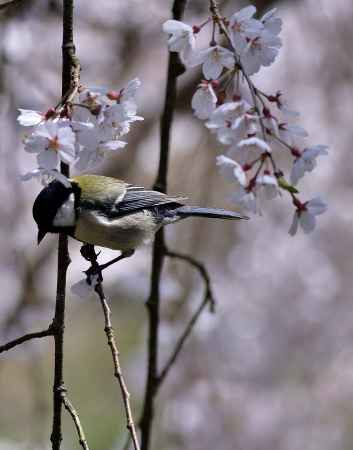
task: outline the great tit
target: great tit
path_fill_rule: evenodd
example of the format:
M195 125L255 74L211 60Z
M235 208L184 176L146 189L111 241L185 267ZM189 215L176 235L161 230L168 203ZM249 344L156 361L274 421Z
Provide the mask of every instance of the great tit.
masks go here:
M151 239L161 226L176 222L187 217L202 217L224 219L248 219L239 213L220 209L184 206L185 197L170 196L160 192L129 184L121 180L109 177L94 175L81 175L70 179L70 187L64 186L61 182L54 180L39 193L33 205L33 215L38 227L38 245L47 233L64 233L82 242L125 252L131 252L137 247Z

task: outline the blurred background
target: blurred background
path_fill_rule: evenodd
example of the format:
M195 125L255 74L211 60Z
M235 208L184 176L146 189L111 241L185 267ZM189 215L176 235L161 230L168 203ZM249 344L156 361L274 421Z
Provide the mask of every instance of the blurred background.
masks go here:
M320 217L314 234L288 237L293 207L285 195L266 207L263 214L246 223L228 223L191 219L166 230L170 247L194 254L205 263L211 274L217 300L216 315L205 311L157 399L158 406L153 437L153 449L284 450L345 450L353 447L353 361L352 252L353 244L351 199L353 192L352 172L353 69L351 45L353 37L353 3L345 0L305 0L277 1L254 1L261 14L275 5L284 23L281 35L284 44L277 61L254 79L265 92L284 91L293 108L301 112L300 124L310 132L309 143L330 145L330 156L320 160L318 169L299 184L308 199L321 192L330 205L327 213ZM24 153L21 141L25 134L16 124L17 107L44 110L56 104L61 90L61 2L56 0L23 1L0 14L0 237L1 241L0 260L0 338L2 343L25 332L46 328L53 316L56 278L56 237L46 238L41 247L36 247L36 228L31 215L32 203L41 186L35 181L20 183L17 176L35 166L31 155ZM171 0L99 1L75 0L75 38L84 83L119 89L136 76L143 82L138 96L139 112L146 120L136 124L128 136L129 146L97 172L148 186L154 182L159 154L159 122L164 93L167 58L166 39L161 24L170 17ZM125 419L119 391L113 378L111 356L106 345L100 303L94 299L81 300L68 293L65 348L65 380L70 397L79 412L91 449L119 450L125 439ZM33 341L0 356L0 450L40 450L49 448L53 363L52 340ZM216 169L215 157L223 150L190 111L190 98L201 75L195 68L180 78L176 117L174 122L170 164L169 193L187 193L195 204L232 208L227 198L231 191ZM108 271L105 278L126 377L132 396L135 418L140 415L145 381L147 316L144 304L149 290L151 247L146 247ZM187 320L202 299L203 287L198 274L179 261L167 262L162 287L161 361L163 365ZM71 239L68 286L81 279L86 266L79 254L79 245ZM185 21L197 25L207 16L207 1L189 0ZM64 449L79 449L71 420L64 411ZM224 14L232 14L247 3L239 0L222 1ZM101 259L108 260L114 253L104 249Z

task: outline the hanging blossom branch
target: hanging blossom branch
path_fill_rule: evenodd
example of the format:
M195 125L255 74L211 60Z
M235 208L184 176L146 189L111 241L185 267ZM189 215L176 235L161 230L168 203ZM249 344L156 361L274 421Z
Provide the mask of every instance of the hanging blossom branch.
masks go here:
M127 428L134 445L134 450L140 450L136 429L133 418L130 402L130 394L127 388L125 380L122 371L119 358L119 353L114 334L114 331L111 322L111 312L103 288L103 283L102 270L97 261L97 255L93 246L89 244L85 244L81 249L82 256L91 263L91 267L87 272L87 285L91 286L97 294L100 300L104 314L105 324L104 330L106 334L108 344L111 350L114 367L114 375L117 379L119 384L123 400L127 422Z
M299 200L297 184L301 178L316 167L318 156L327 154L327 145L305 146L304 141L308 134L303 128L296 124L289 123L288 119L298 117L298 113L289 109L281 91L271 94L265 93L254 84L251 77L263 67L271 65L275 60L282 45L279 35L282 27L282 20L276 16L276 9L267 12L261 19L254 18L257 9L253 6L245 7L228 18L221 16L215 0L210 0L210 16L200 25L190 26L178 20L167 20L163 26L164 31L170 35L168 45L171 52L178 52L186 67L192 67L201 65L204 78L200 83L192 99L191 105L197 118L205 121L205 126L216 135L219 142L228 148L227 153L217 156L217 164L221 173L235 187L231 199L251 212L261 214L261 202L278 198L283 191L288 193L295 208L292 223L288 232L294 236L299 224L306 234L315 228L317 216L326 211L328 205L318 196L308 201ZM285 152L293 159L288 181L277 160L277 151ZM208 48L199 50L195 48L197 35L209 26L210 43ZM225 39L226 45L222 45Z

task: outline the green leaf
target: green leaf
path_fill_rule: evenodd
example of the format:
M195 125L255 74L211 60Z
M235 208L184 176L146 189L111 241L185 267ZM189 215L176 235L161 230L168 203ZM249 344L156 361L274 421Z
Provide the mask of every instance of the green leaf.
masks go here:
M278 177L278 185L283 189L293 194L296 194L300 192L293 186L289 183L287 181L284 177L280 177L279 179Z

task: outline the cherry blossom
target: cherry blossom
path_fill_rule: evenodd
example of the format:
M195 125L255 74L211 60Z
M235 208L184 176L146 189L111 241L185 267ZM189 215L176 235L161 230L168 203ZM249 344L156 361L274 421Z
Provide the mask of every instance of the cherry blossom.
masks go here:
M31 110L21 109L17 109L20 113L17 119L20 124L20 125L28 127L31 126L35 126L39 124L45 120L45 114L37 111Z
M240 60L244 70L248 75L252 75L258 72L262 66L270 66L274 61L282 44L280 38L272 34L265 29L263 29L257 34L250 37L238 44L238 49L240 56Z
M302 151L303 152L298 151L297 156L298 155L293 164L292 170L290 175L291 183L295 185L298 183L299 179L303 177L306 172L310 172L316 167L317 163L316 158L321 155L328 155L328 150L327 152L328 147L324 145L315 145L307 148Z
M239 53L246 43L247 38L253 33L257 33L263 29L263 24L259 21L253 18L253 16L256 12L255 6L251 5L246 7L245 7L236 13L231 16L229 22L229 26L231 34L232 42L237 52Z
M92 275L89 280L89 282L87 279L83 279L75 283L71 286L71 292L78 297L84 299L88 299L94 296L95 294L95 288L98 282L98 275Z
M213 111L215 110L217 101L217 97L212 86L212 82L203 81L199 86L192 98L191 104L193 109L196 116L201 119L205 119L209 118Z
M249 112L250 106L244 99L236 102L227 102L217 107L210 116L209 121L205 123L205 126L213 132L216 132L218 140L223 144L227 145L235 143L241 139L245 138L249 134L256 133L256 129L255 122L258 118Z
M56 170L60 161L70 165L74 164L79 171L84 171L96 166L103 161L107 153L118 151L126 146L126 142L119 139L130 131L130 127L133 122L144 120L137 113L136 95L141 82L136 78L128 83L126 87L116 92L105 87L80 87L78 97L63 115L63 109L59 110L51 109L45 114L35 111L21 109L18 119L23 126L34 126L34 131L24 139L25 151L36 154L38 167L23 175L22 180L37 178L45 183L47 179L56 178L67 186L68 180Z
M220 173L227 179L230 181L236 180L241 186L246 186L247 180L246 174L241 165L232 159L224 155L217 156L217 165L220 169Z
M308 135L307 131L302 127L301 126L296 124L280 123L278 126L278 133L281 139L282 139L286 142L292 145L298 137L299 138L306 138Z
M21 181L27 181L33 179L39 179L42 184L45 185L50 184L48 183L54 179L59 181L66 187L70 187L71 185L70 181L62 174L58 171L53 169L50 170L42 168L37 168L30 171L25 174L20 176Z
M327 209L327 204L318 196L303 204L298 207L294 213L292 223L289 230L289 234L293 236L295 235L298 229L298 225L300 225L305 234L312 232L316 225L316 216L324 213Z
M241 206L248 211L258 215L261 211L259 205L258 200L254 192L245 187L240 186L238 190L231 195L231 200L237 205Z
M258 190L261 197L263 197L268 200L271 200L275 198L279 195L279 186L276 177L267 173L264 173L264 174L257 177L256 181L256 185L259 189Z
M167 20L163 25L163 31L171 35L168 40L168 46L170 51L175 52L179 52L181 57L183 61L187 61L190 57L193 51L195 46L195 42L194 31L192 27L180 21L174 20Z
M274 35L278 35L281 31L282 27L282 21L279 17L275 17L275 15L277 10L278 9L274 8L273 9L265 13L260 20L264 27L267 31Z
M68 121L49 121L39 124L34 132L25 141L25 150L31 153L37 153L37 159L39 167L50 170L52 169L56 169L60 160L68 164L72 163L75 158L75 135L68 123Z
M218 45L216 45L194 53L191 57L188 63L190 67L196 66L202 63L202 68L203 74L207 80L217 79L221 74L224 68L233 69L235 64L234 53L227 49Z

